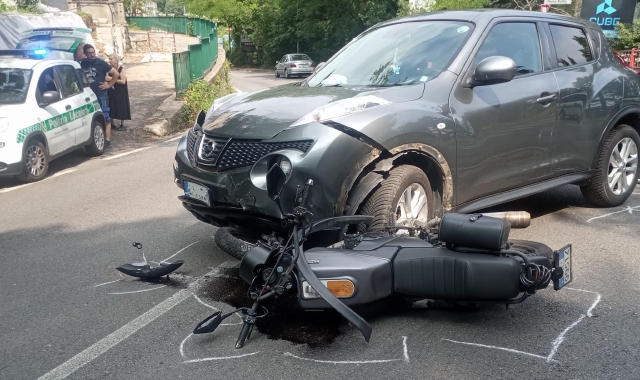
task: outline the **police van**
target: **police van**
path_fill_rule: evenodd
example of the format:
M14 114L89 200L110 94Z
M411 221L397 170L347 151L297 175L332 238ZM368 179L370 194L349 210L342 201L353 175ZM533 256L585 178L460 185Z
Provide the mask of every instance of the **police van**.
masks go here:
M64 42L50 43L55 39L54 32L30 36L38 36L20 44L21 49L0 51L0 177L16 176L23 181L30 182L41 180L46 176L50 161L79 148L85 148L90 155L97 156L103 153L105 142L105 120L97 98L91 89L80 65L71 58L77 45L73 46L77 38L66 38Z

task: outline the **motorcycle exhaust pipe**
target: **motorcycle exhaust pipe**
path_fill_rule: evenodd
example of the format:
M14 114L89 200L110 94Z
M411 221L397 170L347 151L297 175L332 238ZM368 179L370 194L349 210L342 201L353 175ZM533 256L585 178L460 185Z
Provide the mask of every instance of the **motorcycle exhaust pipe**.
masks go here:
M484 216L487 216L502 219L507 221L511 224L511 228L525 228L530 226L530 213L523 211L514 211L510 212L503 212L487 213L483 213Z

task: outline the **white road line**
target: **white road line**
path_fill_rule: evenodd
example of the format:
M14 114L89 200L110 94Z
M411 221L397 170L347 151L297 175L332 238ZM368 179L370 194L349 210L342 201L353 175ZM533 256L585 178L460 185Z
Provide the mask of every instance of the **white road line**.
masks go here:
M78 170L79 169L68 169L61 171L54 174L38 182L30 183L25 184L9 188L7 188L0 190L0 193L5 193L22 188L28 186L42 182L47 180L53 178L66 174L74 172Z
M407 342L407 337L405 336L403 336L403 351L404 361L408 363L409 361L408 350L406 342Z
M170 142L175 141L182 138L184 136L182 135L175 137L165 141L166 142Z
M122 281L122 279L117 280L108 282L107 282L93 286L94 288L109 284L117 282Z
M192 293L186 289L180 291L122 327L104 338L46 374L39 378L39 380L59 379L63 379L70 375L76 371L130 336L190 297Z
M162 288L166 287L168 285L164 285L157 287L143 290L124 292L109 293L107 294L114 295L119 295L128 294L139 293L156 290Z
M161 261L161 263L167 263L168 260L174 257L191 246L199 242L200 241L195 241L197 242L192 243L185 247L180 250L171 256Z
M137 149L127 152L104 158L103 160L110 160L118 158L131 154L147 149L152 148L150 147L143 147L145 148L141 148Z
M442 339L442 340L451 342L455 343L486 348L501 350L514 353L521 354L542 359L549 361L550 360L547 356L544 356L531 353L517 350L508 348L494 346L475 343L465 342L456 341L448 339ZM556 360L550 359L554 361Z

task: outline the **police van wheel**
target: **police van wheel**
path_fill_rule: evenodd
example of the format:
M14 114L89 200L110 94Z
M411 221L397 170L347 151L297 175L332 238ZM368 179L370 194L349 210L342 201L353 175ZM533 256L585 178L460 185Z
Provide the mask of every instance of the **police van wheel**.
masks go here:
M18 175L18 179L24 182L35 182L43 179L47 174L49 166L49 158L47 150L41 142L35 139L31 139L26 145L25 153L23 157L23 171Z
M91 132L90 144L86 146L86 150L89 155L94 156L99 156L103 154L105 143L105 138L104 127L102 124L102 122L97 119L93 121Z

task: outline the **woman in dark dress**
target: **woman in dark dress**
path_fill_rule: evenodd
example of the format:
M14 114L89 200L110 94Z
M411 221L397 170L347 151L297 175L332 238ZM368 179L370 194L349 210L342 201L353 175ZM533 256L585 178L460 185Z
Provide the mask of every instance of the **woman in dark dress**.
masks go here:
M124 69L120 64L120 58L115 54L111 54L109 57L109 64L119 72L120 77L109 91L108 94L111 120L115 128L115 121L119 120L121 124L114 130L121 131L125 131L126 129L122 122L125 120L131 120L131 115L128 91L127 80Z

